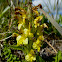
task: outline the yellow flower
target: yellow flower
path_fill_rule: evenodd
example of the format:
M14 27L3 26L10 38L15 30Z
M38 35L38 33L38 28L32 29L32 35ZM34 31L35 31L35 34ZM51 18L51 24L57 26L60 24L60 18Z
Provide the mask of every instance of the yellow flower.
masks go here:
M23 13L27 13L26 12L23 8L19 7L16 7L15 9L16 11L19 10Z
M41 43L41 42L38 38L37 41L33 43L33 49L37 49L38 53L40 51Z
M30 33L30 30L25 28L24 31L24 36L27 37L28 36L29 37L33 37L33 33Z
M22 15L23 19L23 23L25 23L26 15L24 15L26 14Z
M39 15L39 12L35 10L32 10L37 14L35 15Z
M44 22L43 26L44 24L44 28L48 28L48 27Z
M48 27L45 23L41 25L37 28L37 35L43 35L43 32L42 32L44 28L48 28Z
M29 37L33 37L34 36L32 32L31 34L29 31Z
M18 45L22 44L21 38L23 37L20 35L16 38L17 42L17 46L20 46Z
M37 38L36 44L40 44L42 42L38 39Z
M17 16L18 22L20 25L23 21L22 16Z
M23 22L22 24L18 24L18 30L20 30L23 25Z
M25 28L24 31L24 35L27 37L29 34L29 30Z
M22 44L28 44L28 38L23 37L23 36L20 35L16 38L17 42L17 46L22 45L20 44L24 45Z
M37 45L35 41L33 44L33 49L37 49Z
M35 54L33 50L31 49L30 51L25 57L26 60L31 62L36 60Z
M35 54L33 49L31 49L30 52L30 54L34 55Z
M25 21L26 17L26 15L24 14L21 16L17 16L18 20L19 20L18 23L19 23L18 26L18 30L20 30L22 26L24 26Z
M40 16L36 17L35 21L34 19L35 28L38 28L36 27L40 25L39 22L43 17L44 16Z
M44 28L48 28L48 27L45 23L41 25L40 26L41 30Z
M23 25L24 26L26 16L25 18L25 15L23 15L23 19L21 20L19 20L18 29L19 31ZM22 20L23 20L23 21L22 22Z
M37 51L39 52L40 51L40 47L37 47Z
M31 62L36 60L36 57L35 57L30 54L26 55L25 58L26 60Z
M15 33L12 34L13 37L16 37L20 34Z
M44 36L42 35L41 35L37 38L40 40L44 40Z
M23 39L23 44L28 44L28 39L27 37L24 41Z
M25 59L28 61L30 61L30 55L29 54L25 56Z

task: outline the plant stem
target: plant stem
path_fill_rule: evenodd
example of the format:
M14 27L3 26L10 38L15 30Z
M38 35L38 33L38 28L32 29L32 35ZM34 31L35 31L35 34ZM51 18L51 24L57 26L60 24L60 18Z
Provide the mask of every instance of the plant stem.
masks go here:
M45 41L55 52L56 53L57 53L56 49L46 40Z

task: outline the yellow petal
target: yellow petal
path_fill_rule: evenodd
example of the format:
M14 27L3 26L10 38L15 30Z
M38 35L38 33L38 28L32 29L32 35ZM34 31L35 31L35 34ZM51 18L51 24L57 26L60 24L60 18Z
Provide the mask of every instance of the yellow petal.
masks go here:
M33 60L36 60L36 57L33 57Z
M30 51L30 54L34 55L32 54L34 54L34 50L32 48Z
M37 51L39 52L40 51L40 47L38 47Z
M25 28L24 31L24 35L27 37L29 34L29 30Z
M48 27L44 22L44 28L48 28Z
M27 37L24 41L23 39L23 44L28 44L28 39Z
M35 15L39 15L39 12L34 10L33 11L37 14Z
M39 16L35 18L37 19L34 20L35 25L36 23L37 22L43 18L43 16Z
M26 15L22 15L23 19L23 23L25 23Z
M33 49L37 49L37 45L35 41L33 44Z
M17 46L21 46L19 45L23 44L22 41L17 41Z
M23 18L26 18L26 15L22 15Z
M20 30L20 28L21 28L23 24L18 24L18 30Z
M36 19L34 19L35 28L38 28L36 27L40 25L39 22L43 17L44 16L40 16L36 17Z
M29 37L33 37L34 36L33 33L29 33Z
M30 62L32 62L32 61L36 60L36 58L34 54L34 50L32 48L29 53L25 56L25 59Z
M20 35L15 39L18 41L21 39L21 35Z
M29 55L26 55L25 58L27 61L30 61Z
M32 56L30 59L31 62L34 60L36 60L36 57Z
M38 39L37 38L36 44L40 44L41 41Z
M20 34L16 39L17 41L17 45L18 47L21 43L22 45L22 43L21 39L22 41L21 37L22 38Z
M38 35L39 35L38 31L37 34Z
M42 35L41 35L37 38L40 40L44 40L44 36Z
M13 33L12 36L15 37L19 36L19 34L15 33Z
M37 28L37 25L33 26L36 28Z

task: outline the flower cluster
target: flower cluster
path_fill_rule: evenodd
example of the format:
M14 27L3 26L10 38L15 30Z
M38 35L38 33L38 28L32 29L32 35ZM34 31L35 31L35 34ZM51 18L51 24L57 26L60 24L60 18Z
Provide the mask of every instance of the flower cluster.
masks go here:
M38 53L40 50L41 44L41 40L44 40L43 34L42 36L39 36L37 40L34 42L33 43L33 49L37 49Z
M17 41L17 46L24 44L28 44L28 38L26 38L23 36L19 35L19 37L18 35L16 39Z
M30 51L25 57L26 60L31 62L36 60L35 54L32 48Z
M36 17L35 21L34 19L34 25L35 23L34 27L37 28L37 26L40 26L39 21L44 17L42 16L38 16L40 17Z
M39 53L41 46L42 43L40 43L44 40L43 31L43 30L46 26L48 28L46 24L45 23L41 25L40 23L43 17L44 16L39 16L39 14L38 11L34 10L34 13L38 14L38 16L33 20L29 19L31 20L28 19L29 14L28 16L27 13L23 8L18 8L20 7L16 8L16 12L15 13L16 15L15 16L18 20L18 26L19 34L13 33L15 34L12 34L16 36L17 46L21 46L21 45L25 46L29 46L25 48L28 48L25 50L28 50L24 53L26 53L25 58L27 61L32 62L36 60L36 56L34 50L37 50ZM28 53L26 52L29 51ZM29 48L30 46L30 50ZM33 39L34 38L36 39Z

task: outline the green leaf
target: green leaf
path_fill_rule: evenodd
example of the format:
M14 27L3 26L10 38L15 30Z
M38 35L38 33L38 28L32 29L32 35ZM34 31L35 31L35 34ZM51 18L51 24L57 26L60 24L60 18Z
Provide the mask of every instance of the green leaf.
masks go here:
M11 53L10 57L14 56L12 55Z
M9 58L10 54L8 54L4 57L6 58Z
M9 52L7 50L5 53L4 51L4 55L5 55Z
M19 58L16 59L19 60Z
M22 50L23 52L24 48L24 47L19 46L15 45L9 45L9 49L10 48L17 50Z
M9 62L10 62L10 61L12 57L11 57L6 61Z
M4 57L7 58L10 56L8 55L6 56Z
M22 60L22 62L28 62L26 60Z
M13 60L16 60L16 57L14 57Z
M10 6L7 6L2 13L1 15L0 13L0 19L1 17L1 16L5 14L7 11L8 10L10 9Z
M54 56L55 62L59 62L62 58L61 51L57 51L59 52L57 54L55 58Z

